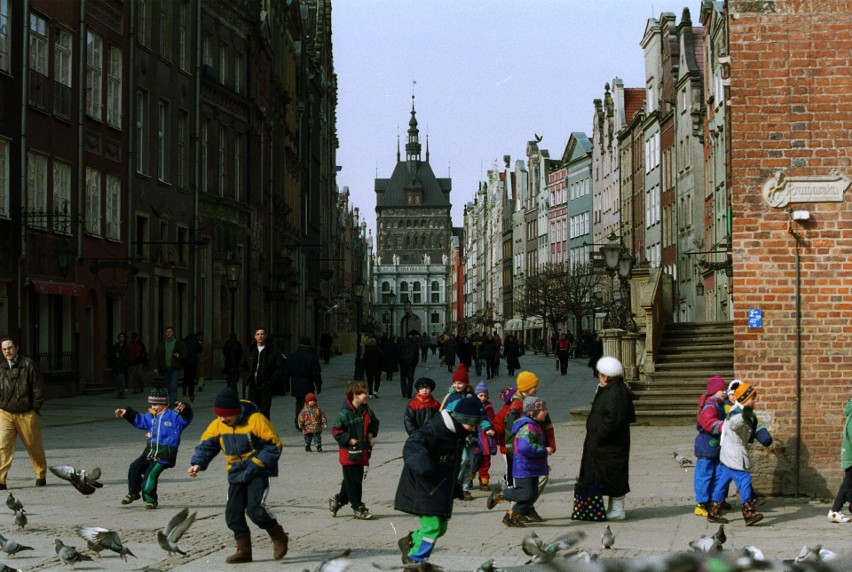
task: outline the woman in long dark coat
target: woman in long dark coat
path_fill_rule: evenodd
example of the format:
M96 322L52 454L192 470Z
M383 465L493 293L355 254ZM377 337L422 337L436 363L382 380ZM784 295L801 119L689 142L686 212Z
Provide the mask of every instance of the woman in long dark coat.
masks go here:
M377 393L381 383L381 374L383 370L385 362L384 356L381 350L378 346L375 338L370 338L366 343L363 356L363 361L368 388L368 394L372 396Z
M603 354L603 343L599 334L595 334L589 350L589 358L588 365L593 371L593 377L598 378L598 371L596 364Z
M602 495L609 495L612 508L606 512L608 520L620 520L625 518L624 507L624 497L630 491L629 482L630 426L636 419L632 395L623 378L624 372L622 364L613 357L605 356L598 360L599 383L586 424L587 431L584 443L579 480L586 485L600 485Z
M469 339L465 336L457 339L457 356L460 362L465 364L465 367L470 370L472 362L472 348Z
M448 335L443 343L444 363L447 367L449 372L453 372L455 368L456 357L457 353L457 346L455 338L453 335Z
M504 342L503 346L506 360L507 368L510 377L514 377L515 371L522 369L519 362L520 350L520 346L513 334L509 334Z
M498 359L497 346L493 334L488 334L483 342L481 349L481 355L486 367L486 379L492 379L495 375L495 364Z
M382 339L381 349L384 355L385 361L385 366L384 370L386 374L386 380L393 380L393 373L398 370L398 346L392 335L389 339L387 336L383 336Z

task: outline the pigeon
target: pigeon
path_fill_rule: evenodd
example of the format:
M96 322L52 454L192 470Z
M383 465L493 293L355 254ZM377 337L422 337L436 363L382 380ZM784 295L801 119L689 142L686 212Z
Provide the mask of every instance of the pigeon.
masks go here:
M703 534L701 537L690 542L688 546L696 552L707 553L721 551L722 547L721 543L715 537L709 537Z
M818 555L819 554L820 561L827 562L835 561L838 556L835 552L824 548L820 548Z
M20 569L16 569L4 564L0 563L0 572L21 572L21 570Z
M575 560L586 563L589 563L594 560L598 557L585 550L582 550L576 554L571 557L574 561Z
M174 552L184 556L188 553L181 550L177 545L177 543L196 518L196 513L189 514L189 508L184 508L169 520L164 529L157 532L157 540L160 547L167 552L170 557Z
M19 552L29 550L33 550L33 548L28 546L22 545L11 539L8 539L0 535L0 548L4 552L12 556Z
M474 572L495 572L495 559L492 558L481 564Z
M712 535L712 538L718 541L719 544L722 545L726 542L727 538L724 529L724 525L720 525L718 531Z
M544 546L544 542L534 531L523 537L521 546L524 553L529 556L535 556L541 553Z
M100 527L89 527L79 529L79 533L82 538L95 545L115 552L127 563L127 555L136 557L129 548L122 544L120 537L116 532Z
M52 473L58 477L69 482L81 493L85 495L90 495L94 493L96 489L104 486L98 480L101 475L101 470L98 466L88 472L84 469L78 470L71 466L67 465L53 466L49 467Z
M351 552L351 549L346 549L340 553L330 557L320 563L314 572L344 572L348 570L352 564L352 561L348 558Z
M548 548L552 546L556 546L557 551L562 551L571 549L587 535L581 530L574 530L556 537L545 547Z
M22 508L20 511L15 513L15 522L19 529L23 529L26 527L28 520L24 510Z
M55 541L55 550L57 555L63 563L72 565L72 567L76 565L76 563L83 561L92 561L91 557L87 555L79 553L73 546L65 545L58 537Z
M21 502L14 496L12 492L10 492L7 498L6 502L6 506L14 512L18 512L24 508Z
M756 561L765 561L766 559L764 554L759 548L752 546L745 546L741 551L742 557Z
M607 525L602 535L601 539L602 547L605 549L610 549L614 546L615 537L609 525Z
M690 459L676 452L673 452L673 456L676 462L682 467L693 465L693 461Z
M813 547L809 547L805 544L794 561L795 563L799 564L808 562L809 563L821 561L820 553L822 549L822 544L818 544Z
M561 551L563 557L570 556L576 552L574 545L578 543L581 539L585 538L585 533L581 531L571 531L553 539L550 543L539 547L535 542L541 542L533 532L530 536L535 536L536 540L521 545L525 552L534 557L526 564L550 564Z

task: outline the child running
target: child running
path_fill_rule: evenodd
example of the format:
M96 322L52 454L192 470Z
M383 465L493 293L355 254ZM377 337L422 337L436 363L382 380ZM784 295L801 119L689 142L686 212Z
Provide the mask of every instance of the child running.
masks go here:
M181 402L175 403L174 407L169 408L169 398L166 388L156 387L151 390L148 399L148 412L140 413L131 408L119 408L114 411L115 418L123 418L136 428L146 431L147 443L141 455L130 464L128 472L128 493L120 503L126 505L142 497L148 509L156 509L158 505L158 479L164 470L174 467L183 430L190 424L193 418L193 412L190 406Z
M311 444L315 446L317 452L322 452L322 430L328 427L327 419L323 410L319 407L314 393L307 393L305 397L305 404L297 419L297 425L304 435L305 445L305 452L312 452Z

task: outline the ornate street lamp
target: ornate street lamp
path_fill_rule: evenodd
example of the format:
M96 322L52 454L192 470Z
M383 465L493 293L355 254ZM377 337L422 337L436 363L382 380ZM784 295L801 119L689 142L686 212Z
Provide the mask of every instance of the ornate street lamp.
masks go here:
M241 261L232 254L225 264L225 269L228 287L231 293L231 325L230 332L235 334L236 326L236 301L235 303L236 292L238 288L241 271Z
M613 281L607 314L603 323L604 328L617 328L635 332L637 327L632 315L629 299L629 280L632 270L633 258L622 245L618 236L613 232L606 238L610 241L605 245L601 246L599 250L604 259L607 271ZM616 289L615 282L616 275L618 279L620 299L616 299L615 294Z
M63 276L67 276L70 271L74 254L74 251L69 247L67 243L63 243L56 251L58 269Z

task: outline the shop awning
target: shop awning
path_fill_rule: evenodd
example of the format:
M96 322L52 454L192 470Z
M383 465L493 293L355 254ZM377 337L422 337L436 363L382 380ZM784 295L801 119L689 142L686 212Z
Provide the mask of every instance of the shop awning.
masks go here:
M520 319L511 319L505 324L504 330L509 331L519 331L522 329L522 325L523 321Z
M543 321L541 317L538 316L534 317L527 318L526 323L526 328L538 328L543 326Z
M44 294L66 296L83 296L85 292L85 286L79 284L37 280L31 280L34 289L37 293Z

